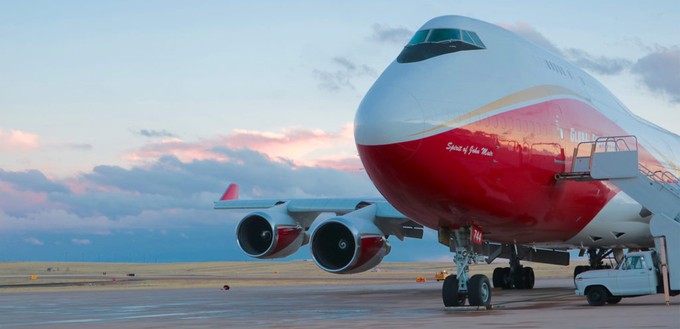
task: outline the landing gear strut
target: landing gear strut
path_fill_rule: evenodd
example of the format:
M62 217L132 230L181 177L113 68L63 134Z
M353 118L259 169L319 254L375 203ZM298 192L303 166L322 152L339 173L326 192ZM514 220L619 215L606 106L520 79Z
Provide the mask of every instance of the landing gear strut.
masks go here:
M516 288L517 289L531 289L534 287L535 279L533 268L529 267L525 267L521 265L516 246L512 246L512 251L510 254L510 267L503 267L505 268L498 267L494 269L492 277L494 287L508 289Z
M456 266L457 275L448 276L444 281L442 292L442 298L445 306L464 306L466 298L471 306L486 306L490 305L491 297L491 286L488 278L484 275L479 274L469 277L469 264L478 262L479 256L474 252L470 242L470 229L466 227L451 231L440 231L440 238L444 235L448 235L448 242L451 251L455 253L454 261Z
M592 269L607 269L612 267L610 265L604 264L603 260L609 256L613 253L615 257L616 262L619 263L622 258L623 260L623 251L624 250L620 249L589 248L587 251L589 258L589 265L579 265L574 268L574 280L578 274L579 274ZM587 250L582 249L579 254L579 256L583 256Z

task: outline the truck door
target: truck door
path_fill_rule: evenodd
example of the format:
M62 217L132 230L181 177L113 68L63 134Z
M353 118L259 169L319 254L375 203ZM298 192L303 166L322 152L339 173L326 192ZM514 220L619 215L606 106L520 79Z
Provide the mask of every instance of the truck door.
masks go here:
M627 257L625 261L621 266L617 274L617 295L627 296L647 294L652 294L656 292L656 287L651 285L656 275L652 263L646 261L644 255L635 255Z

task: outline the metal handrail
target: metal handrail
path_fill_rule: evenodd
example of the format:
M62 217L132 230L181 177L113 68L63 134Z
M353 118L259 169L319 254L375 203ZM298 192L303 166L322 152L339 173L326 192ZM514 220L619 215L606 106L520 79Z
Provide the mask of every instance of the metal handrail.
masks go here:
M623 147L619 147L619 142L622 142L627 151L638 151L638 141L636 136L632 135L622 135L620 136L611 136L599 137L593 141L580 142L574 149L571 172L574 171L579 152L582 145L591 145L590 150L590 154L588 155L589 161L588 168L592 169L593 154L597 153L598 147L603 150L602 152L614 152L621 151ZM632 139L634 142L634 149L631 148L626 141L626 139ZM609 146L612 142L614 150L609 151Z
M665 189L680 197L680 189L675 186L680 186L680 179L670 172L668 171L660 171L662 170L652 171L641 164L639 164L639 171L650 180L655 182L659 184L661 188Z

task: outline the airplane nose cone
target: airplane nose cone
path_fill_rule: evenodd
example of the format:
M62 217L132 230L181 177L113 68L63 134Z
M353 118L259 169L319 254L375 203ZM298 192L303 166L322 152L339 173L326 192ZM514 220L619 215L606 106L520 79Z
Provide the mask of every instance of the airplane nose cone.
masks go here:
M355 119L355 140L358 145L383 145L404 142L413 139L413 135L424 130L423 112L418 100L410 91L403 87L395 85L374 85L366 95L359 106Z

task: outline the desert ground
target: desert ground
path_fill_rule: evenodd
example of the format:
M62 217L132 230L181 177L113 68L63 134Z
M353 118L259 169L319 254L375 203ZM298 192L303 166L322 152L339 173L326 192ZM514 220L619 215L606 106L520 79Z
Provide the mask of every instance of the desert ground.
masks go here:
M51 329L96 328L173 328L178 327L207 328L409 328L477 327L498 328L680 328L680 299L673 298L670 306L664 305L662 294L625 299L620 304L590 307L584 297L575 296L572 278L573 266L532 265L537 279L535 288L530 290L513 290L493 289L493 308L489 310L469 307L444 308L441 301L441 284L433 276L442 269L455 273L454 263L383 263L372 271L350 275L333 275L320 270L312 261L289 261L285 262L232 262L153 264L24 262L18 263L0 263L0 328L47 328ZM495 267L506 263L471 265L471 272L490 275ZM416 278L425 278L424 282L417 282Z
M329 274L318 268L313 261L287 261L285 262L220 262L149 264L125 263L32 262L8 262L0 263L0 293L7 292L57 290L144 289L191 288L222 287L227 284L231 287L244 286L353 284L415 282L418 277L423 277L427 281L434 281L436 273L443 270L455 273L454 263L432 262L384 262L372 270L363 273L348 275ZM572 276L574 264L567 266L557 266L525 262L525 266L533 267L537 278L566 278ZM508 266L502 262L497 264L479 264L471 266L471 274L481 273L490 277L494 268L498 266Z

